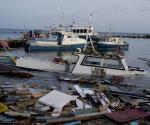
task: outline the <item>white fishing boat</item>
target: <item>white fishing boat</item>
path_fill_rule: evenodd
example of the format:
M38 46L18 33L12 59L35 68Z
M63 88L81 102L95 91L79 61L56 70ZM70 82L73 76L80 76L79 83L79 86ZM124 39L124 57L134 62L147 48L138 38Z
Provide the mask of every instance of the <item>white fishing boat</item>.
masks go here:
M25 47L26 52L44 51L73 51L78 48L84 48L84 47L87 42L86 40L78 37L78 36L71 32L59 31L55 31L57 32L52 32L49 38L38 38L34 40L28 42Z
M117 37L109 37L107 38L103 41L99 41L97 44L97 49L102 51L111 50L119 49L124 50L128 50L129 45L126 41L121 38Z

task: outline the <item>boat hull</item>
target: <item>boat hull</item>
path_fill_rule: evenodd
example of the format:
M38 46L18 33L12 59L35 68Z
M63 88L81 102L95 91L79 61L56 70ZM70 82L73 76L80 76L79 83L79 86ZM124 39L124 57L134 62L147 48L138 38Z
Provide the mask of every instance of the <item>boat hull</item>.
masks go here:
M5 64L4 63L0 63L0 75L13 76L21 78L29 78L34 76L32 74L17 67L13 65Z
M22 68L34 70L44 71L57 72L66 72L65 68L66 69L64 62L57 62L49 60L46 60L34 58L28 57L20 57L20 58L16 60L16 66ZM70 70L72 70L73 66L74 65L70 65Z
M73 51L77 49L78 48L84 48L85 44L80 44L76 45L64 45L58 46L60 45L56 46L34 46L26 45L25 50L26 52L30 52L45 51Z
M79 38L83 38L83 39L87 39L87 40L87 41L91 41L90 40L91 37L92 40L93 41L98 42L100 39L98 35L91 35L90 34L90 38L89 37L88 40L87 37L87 35L79 35Z
M129 47L129 44L120 45L116 44L108 44L98 43L97 45L97 49L102 51L113 50L118 50L116 49L121 50L126 50L127 51Z

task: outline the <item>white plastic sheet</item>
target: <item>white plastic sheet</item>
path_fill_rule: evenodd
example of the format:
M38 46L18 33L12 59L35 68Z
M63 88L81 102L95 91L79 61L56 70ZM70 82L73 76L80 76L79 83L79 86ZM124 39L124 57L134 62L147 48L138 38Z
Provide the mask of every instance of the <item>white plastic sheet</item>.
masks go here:
M54 108L61 109L72 100L76 100L77 98L77 96L72 96L58 91L54 90L50 92L44 96L39 99L39 102L46 105L50 106Z

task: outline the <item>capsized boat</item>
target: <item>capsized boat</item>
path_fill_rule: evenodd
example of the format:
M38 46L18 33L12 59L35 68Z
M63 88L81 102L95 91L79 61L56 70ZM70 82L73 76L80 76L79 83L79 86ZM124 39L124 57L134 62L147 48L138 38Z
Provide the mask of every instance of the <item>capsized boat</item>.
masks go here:
M97 49L102 51L111 50L119 49L124 50L128 50L129 46L129 44L121 38L117 37L109 37L105 39L106 40L100 41L97 43Z
M27 52L44 51L73 51L78 48L84 48L84 47L87 42L86 40L78 37L78 36L71 32L59 31L54 31L56 32L52 32L49 38L37 38L34 40L29 41L25 46L25 51Z
M39 58L27 57L21 57L17 59L16 60L16 66L19 67L28 69L37 70L45 71L56 72L63 72L67 71L64 69L66 68L65 65L65 61L60 58L60 60L57 56L56 58L51 60ZM73 65L72 66L71 64L69 69L72 69Z
M18 58L16 61L16 66L26 68L38 70L48 71L57 72L62 72L66 71L66 66L69 67L67 71L77 75L93 75L94 73L98 75L98 74L101 75L103 74L120 76L121 75L142 75L147 74L145 71L137 67L134 67L128 66L124 56L122 55L104 54L94 55L96 54L88 54L77 52L76 52L72 55L75 55L77 61L74 63L67 63L63 60L55 62L56 61L37 59L38 58L24 57Z
M82 53L75 53L76 56L78 56L78 60L75 65L73 69L72 70L72 74L93 75L92 74L100 75L104 74L120 76L121 75L141 75L148 74L145 71L137 67L133 67L129 66L128 67L125 57L122 55L104 54L94 55Z

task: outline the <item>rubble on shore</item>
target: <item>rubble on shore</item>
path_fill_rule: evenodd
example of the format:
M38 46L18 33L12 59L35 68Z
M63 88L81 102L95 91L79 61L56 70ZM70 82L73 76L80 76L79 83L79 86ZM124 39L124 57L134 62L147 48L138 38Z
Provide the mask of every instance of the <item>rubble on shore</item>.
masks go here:
M147 89L143 90L136 88L136 86L129 85L122 82L123 78L121 77L113 77L110 79L97 80L95 79L86 79L82 77L69 77L61 76L57 79L59 79L61 88L65 87L65 91L61 89L56 88L44 89L39 86L34 84L29 86L25 84L0 84L0 124L21 124L28 125L33 124L37 125L42 124L42 125L51 124L61 124L65 123L66 125L87 124L96 124L105 125L111 124L115 125L120 124L150 124L150 90ZM63 80L70 85L66 86L62 80Z

